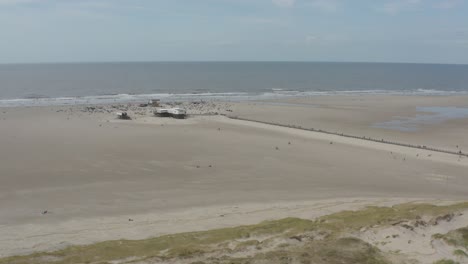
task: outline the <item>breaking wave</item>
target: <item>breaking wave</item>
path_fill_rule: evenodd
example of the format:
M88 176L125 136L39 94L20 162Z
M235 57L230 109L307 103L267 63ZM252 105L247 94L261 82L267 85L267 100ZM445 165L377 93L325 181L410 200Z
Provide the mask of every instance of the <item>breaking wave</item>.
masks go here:
M123 103L145 102L151 99L159 99L164 102L177 101L215 100L222 101L249 101L279 99L289 97L310 97L314 96L347 95L457 95L468 94L468 91L448 91L419 89L407 91L369 90L331 91L299 91L274 88L269 91L257 94L242 92L210 93L211 92L197 93L187 93L177 94L165 93L143 94L121 94L71 97L59 97L33 96L29 95L24 98L10 99L0 99L0 107L35 106L64 105L102 104Z

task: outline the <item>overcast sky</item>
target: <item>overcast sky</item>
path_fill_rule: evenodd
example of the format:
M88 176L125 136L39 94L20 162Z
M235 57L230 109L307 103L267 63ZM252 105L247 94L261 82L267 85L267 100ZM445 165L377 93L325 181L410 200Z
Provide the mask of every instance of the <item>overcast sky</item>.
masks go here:
M464 0L0 0L0 63L35 62L131 61L277 61L341 61L459 63L468 64L468 3Z

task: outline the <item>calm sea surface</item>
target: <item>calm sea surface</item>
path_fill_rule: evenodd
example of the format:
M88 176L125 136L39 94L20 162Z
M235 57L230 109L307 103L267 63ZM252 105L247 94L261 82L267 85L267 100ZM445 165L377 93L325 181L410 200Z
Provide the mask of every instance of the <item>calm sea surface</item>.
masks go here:
M32 64L0 65L0 105L66 104L88 102L136 101L155 97L165 100L206 99L210 98L232 100L272 98L284 96L308 96L330 94L366 93L376 94L395 93L412 95L417 94L449 94L468 93L468 65L403 64L367 63L326 63L292 62L156 62L152 63L88 63L66 64Z

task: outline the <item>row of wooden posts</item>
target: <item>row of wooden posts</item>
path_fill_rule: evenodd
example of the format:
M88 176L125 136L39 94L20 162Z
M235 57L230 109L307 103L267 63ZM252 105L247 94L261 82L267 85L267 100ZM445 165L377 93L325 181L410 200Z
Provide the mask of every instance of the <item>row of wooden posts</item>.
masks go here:
M370 137L360 136L351 135L342 133L328 131L320 129L310 128L305 128L301 126L289 125L271 122L266 121L262 121L245 118L236 116L227 116L232 119L233 119L246 121L278 126L298 129L334 135L345 137L358 139L376 142L401 146L425 150L429 150L431 151L451 154L468 157L468 153L465 153L460 150L459 151L455 151L440 149L423 145L416 145L405 143L383 140L385 139L375 139Z

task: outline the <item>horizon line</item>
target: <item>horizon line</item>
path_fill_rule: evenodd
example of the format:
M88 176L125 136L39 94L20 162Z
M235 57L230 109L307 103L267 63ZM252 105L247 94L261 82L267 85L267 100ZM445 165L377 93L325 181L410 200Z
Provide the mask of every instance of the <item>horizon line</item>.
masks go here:
M340 63L381 64L413 64L436 65L454 65L467 66L468 63L460 63L426 62L397 62L375 61L335 61L293 60L141 60L127 61L124 60L120 61L56 61L34 62L8 62L4 63L0 62L0 65L24 65L53 64L114 64L137 63Z

